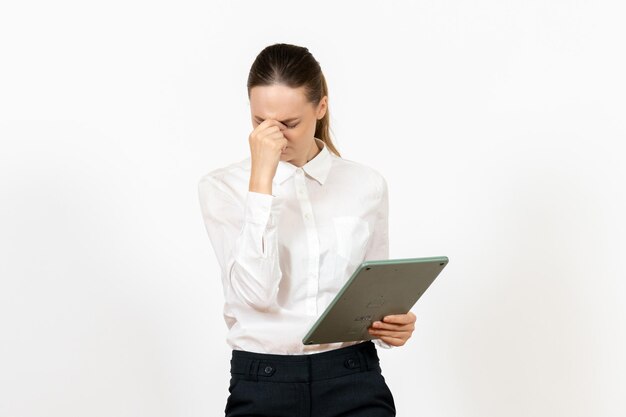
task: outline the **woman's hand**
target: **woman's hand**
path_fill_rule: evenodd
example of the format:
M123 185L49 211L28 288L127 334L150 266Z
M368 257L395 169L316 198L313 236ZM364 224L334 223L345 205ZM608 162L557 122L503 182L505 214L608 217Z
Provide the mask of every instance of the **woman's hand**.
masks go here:
M249 190L262 193L272 194L272 184L283 149L287 146L288 142L282 132L286 127L283 123L272 119L267 119L258 125L251 133L249 137L249 141L251 156L251 173L249 185Z
M411 336L415 328L414 324L416 320L416 315L410 311L406 314L384 316L383 321L375 321L369 329L368 328L370 334L393 346L401 346L405 344Z

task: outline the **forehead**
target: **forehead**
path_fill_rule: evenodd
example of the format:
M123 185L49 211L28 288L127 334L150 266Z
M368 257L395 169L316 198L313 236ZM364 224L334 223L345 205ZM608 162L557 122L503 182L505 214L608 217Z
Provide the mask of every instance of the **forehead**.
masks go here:
M267 118L287 119L291 117L296 117L312 105L306 99L304 87L294 88L277 84L269 86L259 86L253 87L250 91L250 106L253 115L264 119Z

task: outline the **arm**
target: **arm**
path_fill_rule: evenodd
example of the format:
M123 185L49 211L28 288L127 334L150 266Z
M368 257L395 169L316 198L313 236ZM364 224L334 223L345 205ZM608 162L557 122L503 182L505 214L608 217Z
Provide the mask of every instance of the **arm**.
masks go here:
M374 260L389 259L389 247L388 224L388 189L385 179L381 177L382 181L380 185L380 197L377 210L376 221L372 235L365 255L364 260ZM373 343L382 348L389 349L394 347L380 339L372 339Z
M381 177L381 182L379 186L380 192L376 212L376 220L372 234L364 257L364 261L371 260L380 260L389 259L389 244L388 221L389 214L388 195L388 187L385 179Z
M377 345L386 349L404 345L412 335L416 318L415 314L411 311L405 314L391 315L385 316L382 323L376 321L370 329L370 334L380 337L372 341ZM371 243L367 250L365 260L371 260L389 259L388 215L388 190L386 182L383 177L381 189L381 197L377 214L377 221L374 230ZM381 338L383 338L395 344L389 344Z
M275 306L279 283L282 276L279 264L277 232L277 224L283 200L277 196L249 191L247 192L245 205L243 208L219 181L212 177L202 177L198 185L198 192L204 223L216 256L222 270L222 280L225 297L237 297L255 309L265 311Z

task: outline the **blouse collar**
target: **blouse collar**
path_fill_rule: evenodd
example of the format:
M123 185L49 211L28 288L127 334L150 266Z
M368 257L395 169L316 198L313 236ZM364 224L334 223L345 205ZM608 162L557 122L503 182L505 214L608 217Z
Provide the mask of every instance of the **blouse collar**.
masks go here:
M301 167L304 171L304 172L316 180L322 185L323 185L328 175L331 165L331 156L324 142L318 138L314 138L318 146L318 148L321 147L321 151L311 160ZM281 184L291 176L296 171L298 167L286 161L279 161L274 181Z

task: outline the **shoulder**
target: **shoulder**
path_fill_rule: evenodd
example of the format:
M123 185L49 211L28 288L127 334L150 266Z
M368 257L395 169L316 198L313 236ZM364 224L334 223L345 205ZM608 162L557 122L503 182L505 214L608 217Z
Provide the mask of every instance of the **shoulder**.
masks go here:
M217 189L221 191L233 195L249 179L251 162L250 157L239 161L220 167L214 169L202 175L198 180L198 189L201 194L208 191Z
M379 198L387 192L387 182L385 176L377 169L364 163L332 155L333 161L332 169L333 175L337 175L340 179L348 181L354 184L360 184L366 187L371 192L375 194Z
M199 178L199 182L213 181L222 182L227 182L238 179L240 177L249 173L250 169L250 157L246 158L221 167L216 168L204 174Z

